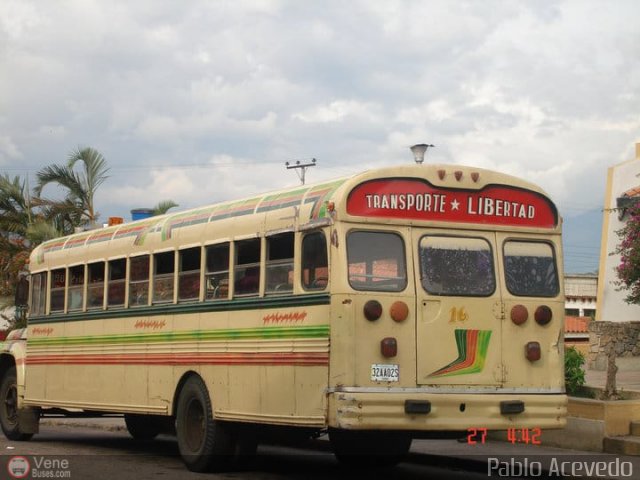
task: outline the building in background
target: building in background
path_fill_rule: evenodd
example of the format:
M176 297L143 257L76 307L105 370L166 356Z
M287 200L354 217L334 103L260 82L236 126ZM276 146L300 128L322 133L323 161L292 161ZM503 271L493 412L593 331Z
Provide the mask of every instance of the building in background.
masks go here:
M589 324L596 314L597 296L598 276L593 274L573 274L564 276L565 296L565 320L564 337L565 347L569 347L573 346L586 355L589 349Z
M635 144L635 159L624 162L613 166L608 169L603 218L598 283L596 317L597 321L620 322L640 321L640 305L630 305L625 302L626 292L616 290L615 282L617 279L614 268L620 263L620 255L611 255L620 241L616 231L621 229L624 224L625 205L640 200L640 143Z

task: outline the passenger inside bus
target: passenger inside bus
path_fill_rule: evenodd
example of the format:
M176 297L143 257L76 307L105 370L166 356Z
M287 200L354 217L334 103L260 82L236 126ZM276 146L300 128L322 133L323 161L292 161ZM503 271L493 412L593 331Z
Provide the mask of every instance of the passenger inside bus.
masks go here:
M237 295L254 294L258 293L259 284L260 267L248 267L245 271L243 276L236 280L235 287L235 292Z

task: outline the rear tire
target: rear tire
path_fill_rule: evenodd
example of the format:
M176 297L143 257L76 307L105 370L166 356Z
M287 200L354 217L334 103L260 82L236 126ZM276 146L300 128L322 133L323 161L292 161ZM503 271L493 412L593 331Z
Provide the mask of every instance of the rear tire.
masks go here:
M0 384L0 426L4 434L8 439L16 441L25 441L32 438L33 433L23 433L20 428L18 410L17 376L15 367L10 367L5 373ZM38 414L34 412L34 415Z
M214 419L211 402L207 388L200 376L192 376L186 381L179 395L176 417L176 430L179 449L183 460L188 469L195 472L218 471L229 469L233 462L235 451L235 442L228 426Z
M365 431L334 429L329 429L329 438L335 455L341 463L352 467L363 468L369 468L392 467L401 462L408 452L413 441L409 434L401 432L371 431Z
M152 415L125 414L125 422L128 432L135 440L146 441L152 440L163 431L162 419Z

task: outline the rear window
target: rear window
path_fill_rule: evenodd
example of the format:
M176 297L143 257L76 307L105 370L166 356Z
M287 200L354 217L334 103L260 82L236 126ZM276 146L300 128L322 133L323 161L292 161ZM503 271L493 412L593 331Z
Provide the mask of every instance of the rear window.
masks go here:
M508 291L512 294L518 296L553 297L557 296L559 292L559 284L554 251L553 247L549 243L529 241L507 241L504 245L504 257L506 284Z
M351 287L357 290L401 291L406 288L407 282L404 243L402 237L398 234L386 232L357 231L349 233L347 240L348 264L348 277Z
M420 239L419 249L421 276L421 282L425 291L432 295L471 296L489 296L494 293L496 286L493 257L491 246L485 239L479 238L436 236L425 236Z

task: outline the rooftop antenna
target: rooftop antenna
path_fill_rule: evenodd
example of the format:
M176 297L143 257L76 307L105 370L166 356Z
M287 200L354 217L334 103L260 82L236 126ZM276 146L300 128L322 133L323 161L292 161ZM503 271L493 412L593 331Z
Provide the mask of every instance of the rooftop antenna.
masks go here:
M423 164L425 156L428 148L435 147L435 145L431 144L417 144L410 147L411 150L414 156L414 159L417 164Z
M285 165L287 169L295 169L296 172L303 186L305 183L306 169L312 167L316 165L316 159L312 157L311 163L301 163L301 161L296 161L295 165L290 164L290 162L286 161Z

